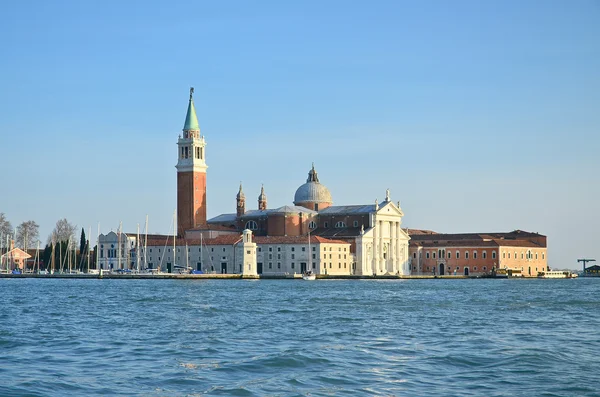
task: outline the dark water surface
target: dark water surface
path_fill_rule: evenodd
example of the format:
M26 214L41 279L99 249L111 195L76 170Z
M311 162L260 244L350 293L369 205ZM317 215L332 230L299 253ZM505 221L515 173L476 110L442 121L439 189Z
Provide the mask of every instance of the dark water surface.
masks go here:
M200 395L269 396L388 395L420 396L600 396L600 280L393 280L389 281L193 280L104 280L0 279L0 396L93 396L97 395L192 396Z

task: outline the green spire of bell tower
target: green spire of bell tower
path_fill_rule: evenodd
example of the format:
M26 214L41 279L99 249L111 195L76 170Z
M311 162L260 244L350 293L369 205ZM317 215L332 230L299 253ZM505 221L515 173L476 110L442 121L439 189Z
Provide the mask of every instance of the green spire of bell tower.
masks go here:
M183 129L185 131L196 130L200 130L199 125L194 104L193 99L194 88L192 86L190 89L189 105L188 106L185 122Z

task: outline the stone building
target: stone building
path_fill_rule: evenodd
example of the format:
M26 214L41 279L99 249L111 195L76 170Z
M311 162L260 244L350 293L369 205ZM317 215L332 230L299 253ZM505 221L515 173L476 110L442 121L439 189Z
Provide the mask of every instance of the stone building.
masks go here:
M517 230L506 233L478 233L456 234L441 234L430 231L414 230L408 230L411 236L410 249L410 263L412 274L423 275L464 275L473 276L491 274L496 271L512 276L537 277L538 272L547 270L547 239L545 235Z

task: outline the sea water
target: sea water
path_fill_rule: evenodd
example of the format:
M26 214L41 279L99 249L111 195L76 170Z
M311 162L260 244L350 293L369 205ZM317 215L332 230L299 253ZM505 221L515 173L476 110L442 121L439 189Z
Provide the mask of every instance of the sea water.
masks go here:
M598 369L600 362L600 279L548 280L260 280L132 280L0 279L0 396L191 396L208 395L263 396L397 395L410 396L600 396Z

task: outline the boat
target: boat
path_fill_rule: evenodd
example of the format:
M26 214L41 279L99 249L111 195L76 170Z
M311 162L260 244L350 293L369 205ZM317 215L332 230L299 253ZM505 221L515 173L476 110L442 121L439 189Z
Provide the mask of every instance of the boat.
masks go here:
M311 261L311 255L312 253L310 243L310 230L309 228L308 235L308 267L305 272L302 273L302 279L304 280L311 281L316 280L316 274L312 272Z
M302 275L302 279L304 280L311 281L316 280L316 274L309 270L309 271L303 273Z
M546 278L544 279L553 278L573 278L577 277L577 275L569 271L557 270L549 270L547 271L543 271L538 273L537 277L540 278Z

